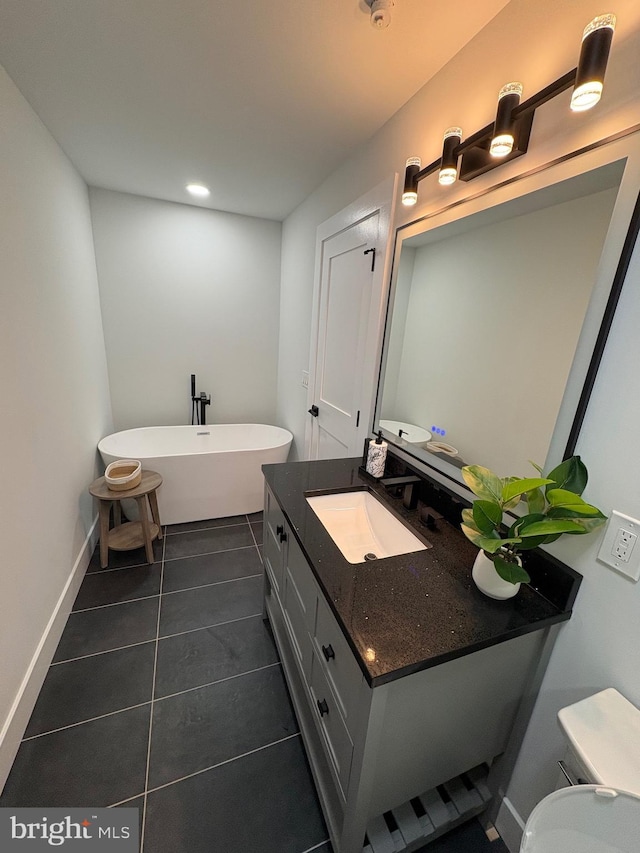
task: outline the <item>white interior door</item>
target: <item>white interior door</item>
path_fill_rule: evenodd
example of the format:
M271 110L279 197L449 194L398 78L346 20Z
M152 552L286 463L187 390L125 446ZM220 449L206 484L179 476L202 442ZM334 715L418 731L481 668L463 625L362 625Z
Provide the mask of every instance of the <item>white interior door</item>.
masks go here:
M385 189L385 204L370 204L368 212L364 214L360 203L357 217L348 209L325 224L323 237L319 233L315 299L314 336L311 349L309 402L315 416L310 411L307 435L307 457L313 459L340 458L360 455L369 428L375 394L383 316L386 273L385 258L389 235L390 213L393 185L392 180L376 190ZM350 215L352 222L344 226Z

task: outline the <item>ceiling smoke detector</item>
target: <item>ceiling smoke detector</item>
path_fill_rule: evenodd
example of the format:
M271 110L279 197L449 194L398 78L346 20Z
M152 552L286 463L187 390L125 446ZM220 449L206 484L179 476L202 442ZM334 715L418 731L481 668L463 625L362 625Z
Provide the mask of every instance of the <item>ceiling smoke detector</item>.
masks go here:
M391 10L394 5L394 0L365 0L371 9L370 20L372 26L377 29L383 29L388 27L391 21Z

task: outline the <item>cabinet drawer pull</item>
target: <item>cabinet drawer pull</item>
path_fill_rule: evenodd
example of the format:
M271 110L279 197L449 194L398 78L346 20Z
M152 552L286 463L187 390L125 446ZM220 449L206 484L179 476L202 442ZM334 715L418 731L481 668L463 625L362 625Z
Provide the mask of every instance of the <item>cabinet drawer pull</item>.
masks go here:
M317 700L317 704L319 711L321 717L329 713L329 708L326 702L323 698L322 700Z
M284 529L283 525L277 525L276 530L276 534L279 536L283 535Z
M321 645L323 654L327 662L332 658L335 658L335 653L330 643L328 646Z
M281 543L285 542L287 539L287 535L285 531L283 529L281 533L280 531L279 538Z

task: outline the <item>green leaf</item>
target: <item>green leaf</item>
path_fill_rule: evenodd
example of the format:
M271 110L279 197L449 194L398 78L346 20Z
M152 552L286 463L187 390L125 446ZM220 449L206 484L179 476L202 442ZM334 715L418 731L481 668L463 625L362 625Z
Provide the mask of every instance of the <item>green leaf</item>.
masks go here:
M529 492L527 496L527 504L529 513L542 513L545 507L545 498L541 489L534 489Z
M550 472L547 476L557 484L555 487L547 487L547 492L554 488L565 489L579 495L582 494L587 484L588 476L587 470L579 456L574 456L564 461Z
M584 532L588 533L592 532L602 526L606 521L606 516L595 518L576 518L575 522L584 528Z
M474 525L473 518L473 512L471 508L464 508L461 514L462 520L465 524L470 525Z
M607 518L602 513L598 512L597 516L586 517L581 514L577 514L568 509L562 508L553 508L548 511L548 517L557 520L571 520L584 529L580 532L589 533L598 529L606 522Z
M545 478L526 478L520 479L518 478L505 484L502 491L502 500L506 502L517 496L539 488L555 481Z
M517 563L508 562L498 555L494 560L494 564L497 572L502 579L510 583L514 584L523 582L526 583L530 581L530 577L526 571Z
M469 489L481 499L492 501L501 502L502 488L502 480L493 472L489 469L479 466L466 466L461 469L462 476Z
M521 542L520 538L513 538L503 539L499 537L495 538L491 537L481 537L479 541L481 549L491 554L494 554L507 544L517 544Z
M541 513L531 513L516 520L509 530L509 535L512 536L520 535L520 529L529 525L545 520L546 516ZM517 550L529 550L539 546L545 542L547 536L541 535L536 537L528 537L522 541Z
M529 462L542 476L543 470L541 466L529 459Z
M561 508L566 509L583 516L593 516L601 514L599 509L587 503L578 495L568 490L557 488L548 491L546 496L548 501L552 508Z
M463 523L461 525L461 529L465 536L475 545L481 548L480 542L483 538L481 533L476 529L469 526Z
M493 501L479 500L474 502L472 511L475 524L481 532L487 535L492 533L502 522L502 510L499 504Z
M518 535L523 538L535 536L545 536L554 535L560 533L581 533L585 532L581 526L576 521L568 519L547 519L541 521L535 522L530 525L519 528Z

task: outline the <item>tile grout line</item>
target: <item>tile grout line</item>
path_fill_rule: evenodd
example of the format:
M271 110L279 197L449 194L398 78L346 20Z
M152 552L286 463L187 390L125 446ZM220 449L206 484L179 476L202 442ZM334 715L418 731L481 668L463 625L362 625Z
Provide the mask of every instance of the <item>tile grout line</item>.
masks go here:
M146 596L141 596L137 598L129 599L94 606L71 611L70 616L76 614L90 612L101 609L118 606L135 602L148 600L159 597L159 593Z
M247 516L245 514L246 521L237 522L233 524L219 525L208 527L204 527L194 528L190 530L172 531L167 531L166 536L182 535L193 533L200 533L204 531L227 529L231 527L239 527L245 524L250 523ZM167 525L168 527L172 525Z
M285 742L294 738L301 737L301 731L298 732L248 751L215 764L162 784L148 790L147 793L153 793L204 773L213 770L277 745Z
M215 623L197 628L193 628L171 634L163 635L158 639L162 640L169 639L198 631L211 629L262 616L262 613L256 613L217 623ZM72 658L54 662L49 666L56 666L77 661L86 658L93 657L112 652L147 644L155 642L155 638L149 638L149 639L126 645L98 651Z
M218 551L207 552L200 554L192 554L179 557L173 557L167 558L163 556L162 559L165 562L171 562L180 559L189 559L202 556L209 556L212 554L220 554L232 551L242 550L255 547L254 545L247 545L234 548L223 549ZM85 577L96 575L100 575L111 572L144 567L148 568L150 564L146 562L136 563L129 565L102 569L98 569L91 571L87 570ZM210 528L213 530L221 528ZM163 531L163 542L165 535Z
M304 853L311 853L316 850L320 848L331 841L328 837L326 839L319 843L301 852Z
M98 651L75 657L58 661L53 661L50 665L50 667L71 663L91 657L95 657L117 651L121 651L127 649L155 642L154 638L149 638L149 639L121 646Z
M222 622L196 628L187 629L187 630L161 636L160 640L170 639L171 638L202 630L207 630L213 628L221 627L238 622L257 617L262 615L262 613L258 613L254 614L250 614L246 616L238 617L234 619L226 620Z
M190 591L197 589L202 589L207 587L220 585L257 577L260 577L262 573L258 571L258 573L236 578L232 578L220 581L216 581L206 584L202 584L192 587L176 590L170 590L162 594L164 595L171 595L183 592Z
M253 527L251 522L249 522L249 526L252 538L254 543L254 547L256 548L258 555L262 563L262 558L260 552L260 548L257 542L254 532ZM247 515L247 519L248 521L248 517ZM255 522L258 523L260 522Z
M23 738L21 742L26 742L31 741L56 733L77 727L89 723L112 716L149 705L151 701L145 701L134 705L112 711L62 726Z
M252 669L241 673L237 673L214 681L209 682L177 692L157 697L154 701L159 702L185 694L203 688L212 686L259 672L271 668L281 666L281 661L276 662Z
M222 554L254 547L253 545L246 545L244 546L239 546L235 548L229 548L213 551L209 551L201 553L184 556L172 557L164 558L164 562L171 562L182 559L188 559L192 557L199 557L210 556L214 554Z
M148 790L146 793L153 793L204 773L222 766L272 747L302 735L299 731L293 734L240 754L207 767L165 783ZM141 796L146 796L145 791L133 796L109 805L107 808L114 808L131 801ZM314 847L309 850L317 849ZM320 842L322 844L327 842Z
M163 541L160 586L158 600L158 607L153 671L151 691L147 753L145 775L144 788L143 811L141 824L140 853L144 852L144 843L146 824L148 783L149 779L153 726L153 716L156 676L159 644L160 624L162 605L162 596L164 573L167 536L164 534Z
M118 601L94 606L71 611L70 615L74 614L90 612L109 607L113 607L140 601L143 601L158 597L161 593ZM162 593L164 595L170 595L197 589L202 589L211 586L215 586L256 577L260 577L262 573L258 573L240 577L227 579L180 589L167 591Z
M30 741L55 733L122 713L151 704L151 700L139 703L78 721L33 735L23 738L22 741ZM163 696L157 697L154 701L158 702L175 697L204 688L214 686L221 683L248 675L281 665L280 660L276 662L242 672L233 674L213 681L207 682L179 691Z

